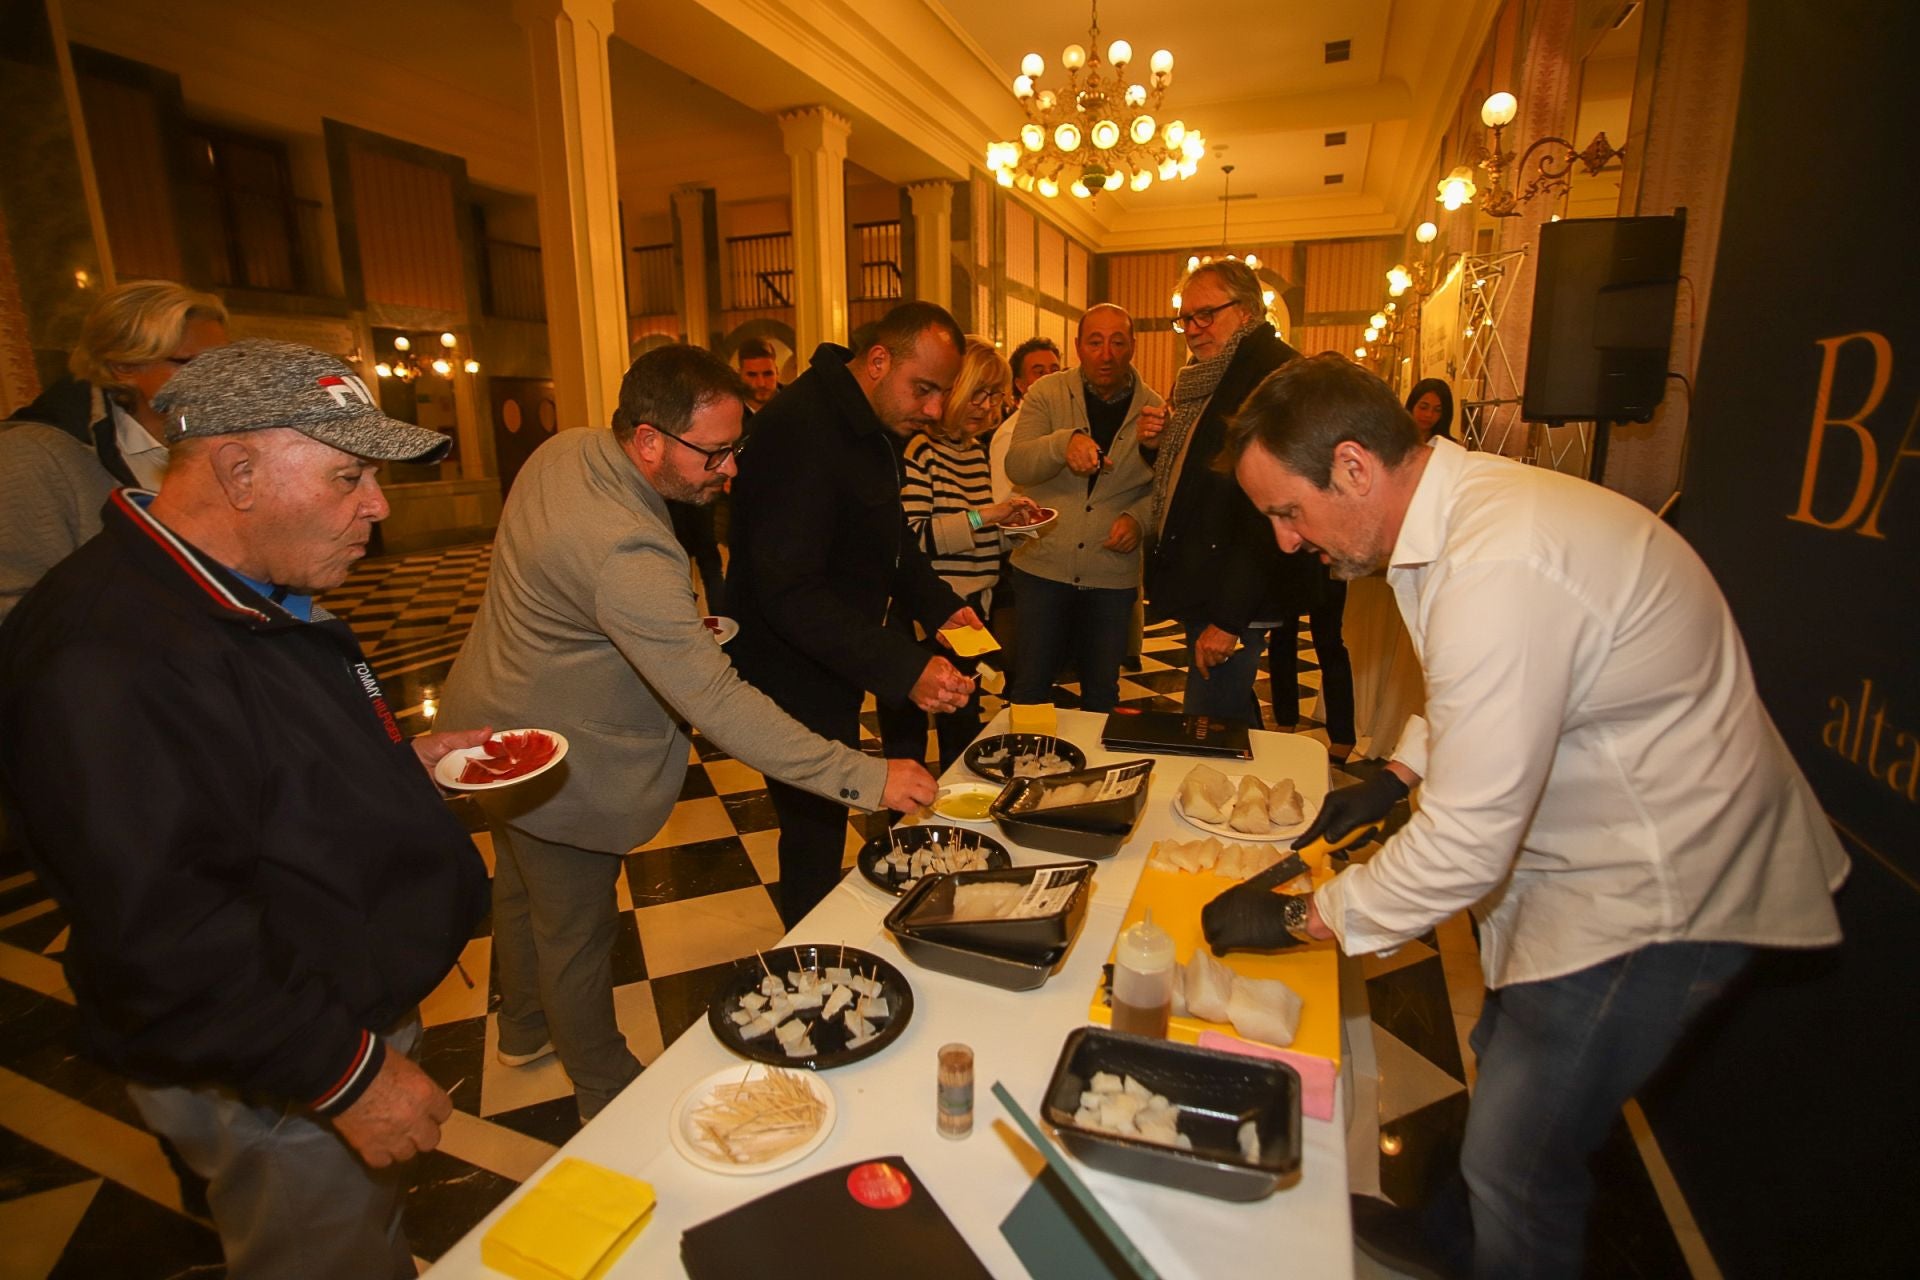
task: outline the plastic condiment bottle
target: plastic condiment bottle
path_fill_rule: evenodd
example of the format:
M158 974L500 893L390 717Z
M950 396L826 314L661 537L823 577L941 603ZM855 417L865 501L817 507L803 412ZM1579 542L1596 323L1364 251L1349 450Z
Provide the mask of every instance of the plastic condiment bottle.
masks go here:
M1112 1028L1117 1031L1162 1038L1167 1034L1174 982L1177 972L1174 942L1168 933L1153 923L1150 909L1142 921L1120 933L1114 961Z

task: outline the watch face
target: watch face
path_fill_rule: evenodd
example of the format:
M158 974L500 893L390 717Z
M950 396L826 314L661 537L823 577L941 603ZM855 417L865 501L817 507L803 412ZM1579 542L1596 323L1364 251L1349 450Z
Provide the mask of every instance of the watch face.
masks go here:
M1283 908L1283 921L1289 932L1301 937L1305 937L1309 913L1307 896L1296 895L1288 898Z

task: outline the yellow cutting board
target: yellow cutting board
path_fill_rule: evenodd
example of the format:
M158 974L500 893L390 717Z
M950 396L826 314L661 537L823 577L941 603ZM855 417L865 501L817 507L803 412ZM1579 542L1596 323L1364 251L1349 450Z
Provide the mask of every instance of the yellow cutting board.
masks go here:
M1231 971L1253 978L1282 980L1303 1000L1299 1029L1290 1050L1339 1063L1341 1039L1337 965L1338 944L1329 939L1273 953L1232 952L1220 959ZM1177 959L1184 964L1198 947L1205 947L1201 926L1201 909L1206 903L1241 882L1209 873L1181 872L1150 865L1144 869L1123 921L1122 931L1141 921L1151 907L1155 924L1167 931L1174 941ZM1237 1035L1231 1025L1181 1015L1170 1020L1168 1039L1194 1044L1205 1030ZM1096 987L1090 1006L1089 1021L1102 1026L1111 1025L1111 1009L1102 990ZM1329 870L1315 872L1316 886L1331 878Z

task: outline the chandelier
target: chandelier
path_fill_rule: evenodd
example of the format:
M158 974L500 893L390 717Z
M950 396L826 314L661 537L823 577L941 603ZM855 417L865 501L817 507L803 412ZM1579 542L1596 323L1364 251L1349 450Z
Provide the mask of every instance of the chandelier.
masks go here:
M1249 253L1244 256L1224 252L1218 259L1212 255L1190 255L1186 265L1186 274L1190 275L1201 266L1220 260L1240 261L1256 273L1261 267L1261 261L1255 253ZM1222 163L1223 187L1222 246L1230 243L1228 235L1228 218L1231 206L1230 180L1235 165ZM1267 320L1274 320L1271 310L1277 295L1271 287L1262 287L1263 306L1268 309ZM1176 316L1181 310L1182 294L1176 287L1170 298L1172 310Z
M451 331L439 334L440 354L434 355L415 350L413 340L406 334L395 335L392 342L394 350L391 359L383 359L376 364L376 372L379 378L396 378L405 382L430 374L448 380L452 379L456 365L469 375L480 372L479 362L472 358L462 359L457 351L458 339Z
M1038 89L1035 82L1046 70L1040 54L1027 53L1012 87L1028 118L1017 140L989 143L986 164L999 184L1056 198L1063 187L1087 200L1125 185L1144 192L1157 178L1163 181L1191 178L1207 150L1204 138L1177 119L1160 123L1159 114L1166 89L1171 84L1172 54L1164 48L1151 54L1147 83L1128 83L1127 71L1134 54L1128 41L1116 40L1107 46L1105 63L1100 56L1097 4L1094 0L1088 44L1068 44L1060 58L1068 79L1060 89Z

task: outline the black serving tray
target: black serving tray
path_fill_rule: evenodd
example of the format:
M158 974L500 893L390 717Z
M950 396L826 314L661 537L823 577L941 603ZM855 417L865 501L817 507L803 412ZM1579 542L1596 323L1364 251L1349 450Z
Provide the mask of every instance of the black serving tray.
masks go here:
M1005 834L1022 845L1046 851L1096 859L1113 856L1122 847L1146 806L1153 760L1136 760L1041 778L1017 778L1010 781L988 811ZM1073 782L1099 782L1115 775L1139 780L1130 793L1097 802L1042 809L1037 806L1044 793Z
M1070 944L1081 926L1089 899L1094 869L1092 863L1083 861L928 876L903 897L885 919L885 926L896 934L904 930L920 938L950 946L991 951L1005 956L1034 959L1056 951ZM957 888L968 884L1001 883L1029 884L1041 876L1049 876L1058 887L1073 883L1072 894L1059 909L1046 915L956 922L948 920Z
M714 1035L726 1048L743 1057L773 1066L822 1070L850 1064L874 1055L896 1040L911 1019L914 1003L912 989L904 975L886 960L869 952L835 944L806 944L771 948L735 962L733 973L708 1008L708 1023ZM880 980L891 1014L876 1036L859 1046L849 1049L843 1021L823 1022L817 1010L805 1010L793 1016L809 1026L817 1053L808 1057L788 1057L772 1033L748 1040L729 1017L741 997L757 989L768 971L784 980L790 970L822 969L843 965Z
M1086 763L1085 753L1071 742L1054 735L1022 733L1009 733L981 739L966 748L961 759L966 767L979 776L1002 783L1012 778L1012 757L1056 753L1073 771L1084 770ZM1004 749L1008 754L1008 758L992 764L983 763L981 757L997 749Z
M896 826L867 842L857 854L856 864L863 877L877 888L897 896L906 892L910 882L904 873L897 873L883 860L896 847L912 852L929 845L971 847L977 844L985 852L988 869L1011 867L1011 859L1005 847L997 840L979 831L960 827L930 824Z
M1045 1097L1041 1114L1075 1158L1103 1171L1230 1201L1254 1201L1267 1196L1298 1171L1301 1155L1301 1089L1298 1074L1286 1063L1083 1026L1067 1036ZM1192 1151L1078 1126L1073 1118L1094 1074L1102 1071L1133 1078L1183 1109L1178 1128L1193 1141ZM1260 1160L1249 1163L1239 1149L1237 1128L1248 1119L1255 1122L1260 1142Z
M894 928L892 932L897 944L909 959L924 968L1011 991L1033 990L1041 987L1060 966L1071 947L1070 942L1036 955L1005 954L984 948L964 947L919 936L904 928Z

